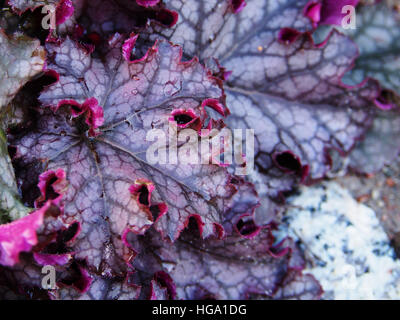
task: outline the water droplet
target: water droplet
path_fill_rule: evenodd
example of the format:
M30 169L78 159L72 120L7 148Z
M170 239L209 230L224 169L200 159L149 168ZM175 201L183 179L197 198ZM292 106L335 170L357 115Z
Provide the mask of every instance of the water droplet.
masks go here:
M136 95L138 92L138 90L137 89L133 89L132 91L131 89L131 93L132 95Z

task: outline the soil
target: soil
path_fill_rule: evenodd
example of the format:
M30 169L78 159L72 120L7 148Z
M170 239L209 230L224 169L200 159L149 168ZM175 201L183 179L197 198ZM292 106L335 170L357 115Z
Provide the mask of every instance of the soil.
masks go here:
M377 215L395 250L397 257L400 258L400 171L400 156L390 165L385 166L379 173L366 175L351 174L344 177L336 178L335 181L350 191L357 201L366 205L373 209Z

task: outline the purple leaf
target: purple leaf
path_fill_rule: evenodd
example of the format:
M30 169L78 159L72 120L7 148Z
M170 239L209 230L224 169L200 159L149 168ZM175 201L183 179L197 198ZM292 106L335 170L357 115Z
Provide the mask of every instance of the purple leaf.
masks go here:
M93 1L83 0L77 0L73 2L76 9L72 18L73 23L69 23L65 28L59 31L60 34L69 34L86 42L97 46L116 32L128 34L132 32L137 32L144 28L150 20L162 27L172 27L176 22L178 18L177 13L165 9L163 4L156 0L150 1L143 1L138 0L137 3L132 0L97 0Z
M385 164L389 164L398 156L400 149L400 141L399 137L400 121L398 109L400 105L400 79L399 75L400 67L399 53L400 49L399 43L400 39L400 18L398 13L383 2L372 6L359 6L357 12L357 29L345 31L356 43L360 50L360 55L356 61L355 68L345 75L343 80L347 83L353 84L366 77L372 77L378 80L383 88L375 103L382 111L377 110L373 125L366 135L365 139L359 143L350 156L350 166L359 172L368 173L378 172Z
M25 252L30 251L32 247L38 243L36 232L42 224L45 212L49 209L50 203L49 203L40 209L22 218L7 224L0 225L0 264L4 266L12 266L19 262L19 256L20 252ZM14 235L19 235L18 237Z
M366 77L372 77L378 80L384 89L376 103L381 109L390 109L394 105L399 104L400 84L400 61L399 57L400 51L400 14L383 2L372 6L360 6L357 11L357 28L346 30L346 32L355 42L358 46L360 51L360 55L356 61L355 68L345 75L344 80L347 83L356 83ZM398 97L392 97L393 95Z
M61 212L54 201L47 201L42 207L24 217L7 224L0 225L0 265L12 267L20 262L19 256L21 252L29 252L34 248L38 250L46 244L44 240L48 238L50 234L54 233L56 229L60 228L64 225L57 222L55 217L57 217ZM38 255L38 260L43 260L44 256Z
M311 0L306 6L304 11L304 15L308 17L312 21L314 26L321 25L341 25L343 20L349 12L346 9L344 14L342 11L345 6L351 6L355 8L359 2L359 0Z
M232 114L226 119L230 128L251 128L255 130L255 166L259 175L251 177L257 184L260 195L277 196L280 191L290 189L294 181L310 182L324 177L330 166L329 149L338 149L342 155L348 153L372 122L371 100L377 97L379 90L377 83L372 80L367 80L352 87L346 87L341 80L342 75L350 69L358 53L357 47L346 37L334 31L320 46L314 44L309 33L303 32L312 29L310 22L302 13L307 2L286 0L282 3L273 5L268 2L260 1L249 2L242 12L234 15L229 10L229 2L220 2L204 7L197 1L177 1L167 7L180 13L180 19L175 27L169 30L155 27L157 34L149 36L167 38L182 45L186 53L206 59L211 56L218 59L221 66L233 72L226 81L225 92L227 96L227 104ZM265 190L260 189L261 184L266 186ZM201 23L199 28L190 27ZM194 11L198 14L187 14Z
M300 290L300 286L285 279L295 270L289 267L290 255L287 250L278 257L273 257L269 252L274 240L269 230L265 229L257 236L250 240L243 238L231 236L223 240L212 239L202 240L196 235L196 225L190 225L188 230L184 231L179 239L173 244L165 242L154 232L148 232L146 236L128 235L128 240L139 253L133 263L136 270L136 283L142 286L142 298L148 297L150 291L152 298L164 297L173 298L176 290L176 299L241 299L248 298L253 295L259 295L264 298L274 298L277 292L283 297L282 289L288 294L294 290L298 295L310 293L309 298L317 298L318 291L313 289L318 284L307 276L303 279L306 292ZM166 274L173 280L173 284L159 279L155 274L162 272ZM158 285L156 290L165 289L159 294L154 294L154 284ZM295 288L286 288L286 284ZM311 296L312 291L316 294ZM296 272L300 276L301 272Z
M186 55L191 56L197 56L203 60L212 57L220 59L231 54L240 47L240 44L247 43L256 49L260 43L253 38L259 34L277 35L282 27L292 28L303 31L312 29L310 21L301 13L306 4L306 0L299 1L287 0L279 3L271 3L265 0L255 1L248 1L247 5L243 7L245 1L219 0L208 1L206 6L203 2L193 0L187 1L180 0L167 3L166 8L179 13L179 19L173 28L167 29L153 24L153 29L149 31L149 37L154 40L160 36L182 46ZM240 8L238 12L233 12Z
M42 265L42 266L49 265L54 265L52 266L59 265L64 265L68 263L71 260L72 256L70 253L60 254L54 254L38 253L34 253L34 258L37 264Z
M0 241L2 250L1 255L1 264L5 266L0 268L0 292L1 297L8 297L12 294L16 294L18 298L29 299L72 299L132 299L138 296L138 287L128 284L128 275L124 278L105 279L89 272L85 262L75 258L75 242L81 230L79 222L73 222L69 225L64 223L66 219L60 199L63 195L59 195L56 199L47 201L42 208L25 217L10 224L0 226L0 234L4 239ZM47 186L42 189L42 197L49 197L51 192L65 190L65 182L63 172L57 169L58 179L54 179L55 173L51 171L46 172L42 175L39 187ZM42 266L53 266L56 271L57 286L48 291L41 287L43 277ZM15 234L21 234L23 237L16 237Z
M358 143L356 147L349 156L350 161L349 166L358 172L363 173L374 173L382 169L387 164L391 164L397 157L400 151L400 116L398 108L397 106L395 110L381 111L377 112L371 129L367 133L364 139Z
M290 272L286 277L283 282L281 287L278 290L275 296L276 299L293 300L318 300L323 295L323 291L320 285L316 279L312 275L308 274L302 274L299 272Z
M52 299L63 300L133 300L138 298L140 290L137 286L129 283L128 278L112 278L102 277L95 274L89 274L85 269L80 266L77 266L74 273L67 277L68 270L60 276L65 278L58 283L60 289L52 291Z
M49 53L48 68L58 73L58 81L44 89L39 98L43 106L37 110L37 119L26 131L10 139L10 143L17 147L21 168L28 168L34 164L43 164L36 167L36 175L45 167L49 170L64 169L70 187L64 195L66 222L77 221L83 226L74 246L76 259L86 260L89 270L98 274L124 277L129 270L127 265L132 257L131 249L124 244L123 237L129 230L141 234L153 224L166 238L176 239L191 217L195 217L201 226L203 238L212 235L223 236L222 226L233 229L227 221L235 221L235 217L252 213L257 203L257 196L251 186L230 175L225 168L215 165L197 165L187 164L171 165L151 164L146 157L146 151L151 144L146 138L147 132L154 127L166 133L174 110L191 110L200 120L190 128L204 122L203 102L211 99L223 106L223 93L220 87L220 81L211 76L210 72L194 60L181 62L181 48L165 42L156 43L149 51L144 60L132 63L125 58L122 51L123 38L116 34L111 40L109 50L104 59L92 56L81 46L69 39L59 43L50 43L46 46ZM90 134L94 126L89 110L81 107L95 99L104 112L104 125L98 128L96 135ZM166 90L172 82L179 88L173 92ZM25 170L19 170L21 180L26 180ZM242 192L248 192L250 199L240 197ZM35 170L29 170L29 175L34 174ZM175 124L175 130L181 130Z

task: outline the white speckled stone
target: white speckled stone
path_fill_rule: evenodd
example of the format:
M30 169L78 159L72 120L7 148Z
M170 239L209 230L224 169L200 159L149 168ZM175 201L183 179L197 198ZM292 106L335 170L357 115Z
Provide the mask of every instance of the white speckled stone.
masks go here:
M348 191L333 182L327 182L313 187L301 189L300 195L291 197L288 201L291 207L286 214L288 229L279 231L279 237L287 233L296 240L301 240L306 256L311 262L305 271L314 275L320 282L325 291L323 298L328 299L400 299L400 261L394 259L395 255L387 236L380 224L373 210L366 206L357 202Z

